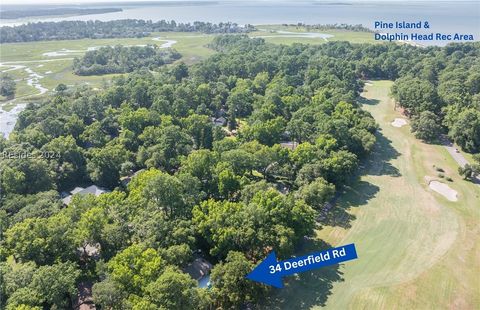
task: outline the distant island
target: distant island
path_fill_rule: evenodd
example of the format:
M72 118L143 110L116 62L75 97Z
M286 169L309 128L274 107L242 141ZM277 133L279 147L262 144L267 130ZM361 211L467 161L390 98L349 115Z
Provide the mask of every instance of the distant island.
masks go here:
M13 27L9 26L0 27L0 43L15 42L23 42L47 40L67 40L87 38L95 39L114 38L139 38L148 36L153 32L190 32L215 33L247 33L256 29L251 25L238 26L240 25L231 22L215 24L197 21L190 23L177 23L174 21L169 21L161 20L156 22L132 19L126 20L116 20L104 22L100 21L78 21L42 22L30 23Z
M115 12L119 12L124 11L120 8L89 8L85 9L81 8L50 8L48 9L10 10L0 12L0 19L15 19L28 17L45 16L50 16L73 15L87 15L108 13Z
M344 2L315 2L314 5L352 5L352 3Z
M154 1L149 0L145 1L130 1L112 2L108 5L115 6L120 6L124 7L129 6L136 6L134 7L143 6L191 6L206 5L210 5L219 4L219 1L207 1L199 0L201 1L196 0L190 1L181 0L165 1L164 0L158 1ZM101 1L99 5L102 5ZM91 4L94 5L96 4Z

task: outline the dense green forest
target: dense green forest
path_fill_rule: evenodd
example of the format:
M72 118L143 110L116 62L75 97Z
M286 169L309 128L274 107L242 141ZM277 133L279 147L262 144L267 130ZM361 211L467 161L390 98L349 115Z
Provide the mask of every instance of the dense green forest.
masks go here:
M471 45L450 45L441 50L433 50L416 63L408 70L402 73L400 78L395 81L392 91L394 97L412 118L412 129L417 137L429 142L438 140L440 134L445 132L460 146L467 152L476 153L480 152L480 55L478 43Z
M24 42L50 40L68 40L88 38L94 39L107 38L117 38L144 37L148 36L153 32L173 32L171 31L186 32L221 33L242 33L251 31L255 28L250 25L240 26L234 23L223 23L215 24L207 22L196 21L192 23L178 23L174 21L169 21L161 20L156 22L133 19L124 19L126 20L100 21L71 21L49 22L38 22L15 26L4 26L0 28L0 43L17 42Z
M290 46L268 44L262 39L251 39L242 34L216 37L210 46L220 53L190 67L180 62L153 73L144 69L116 79L103 90L63 88L45 102L31 103L21 115L9 140L0 139L0 151L4 154L19 154L19 159L1 158L2 182L0 217L0 266L2 306L12 310L20 307L66 308L73 304L79 283L93 282L93 296L96 304L106 309L236 309L268 299L270 289L245 279L245 275L273 248L282 259L296 252L305 236L313 235L317 217L338 190L356 175L356 170L375 145L377 126L371 116L356 104L365 78L398 79L392 92L399 94L403 80L432 64L431 86L417 93L417 86L411 88L411 99L422 93L424 101L412 101L399 97L401 103L414 115L420 111L431 111L445 122L449 122L448 112L457 102L440 102L442 80L471 79L470 87L447 88L450 96L462 96L462 104L478 118L479 79L474 78L480 50L479 44L460 44L423 49L397 44L355 45L345 42L331 42L317 46L297 44ZM211 289L200 289L192 278L183 271L199 252L213 264ZM58 193L92 182L113 191L99 196L75 196L68 207L62 207ZM478 136L468 127L461 137L474 141ZM226 126L213 121L222 117L226 118ZM98 253L92 254L85 249L94 247ZM280 142L295 142L291 148Z
M162 49L155 45L141 46L124 46L118 45L113 47L109 46L86 52L82 58L75 58L73 62L73 70L76 75L94 75L116 73L125 73L134 71L136 69L146 68L151 69L157 68L165 64L171 63L181 57L179 53L173 49Z
M372 30L360 24L353 25L349 24L310 24L298 23L296 24L281 24L284 26L300 27L304 27L307 31L318 30L324 30L335 29L352 31L361 32L373 32Z

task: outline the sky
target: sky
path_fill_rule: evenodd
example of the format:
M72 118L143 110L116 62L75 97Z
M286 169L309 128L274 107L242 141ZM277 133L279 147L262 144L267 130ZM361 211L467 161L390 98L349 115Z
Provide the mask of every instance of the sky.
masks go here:
M146 2L150 1L157 2L161 2L162 0L0 0L0 4L14 4L18 5L25 4L70 4L75 5L73 4L88 3L99 3L117 2L115 3L124 2ZM181 0L163 0L169 2L183 1ZM185 1L203 1L201 0L184 0ZM232 0L234 1L241 2L241 0ZM209 0L203 0L206 1L211 1ZM217 0L211 0L214 1L219 1Z
M106 2L104 3L111 2L133 2L144 1L142 2L149 1L163 1L161 0L69 0L11 0L1 0L0 3L3 4L14 4L18 5L27 4L74 4L85 3ZM360 2L371 1L373 0L341 0L347 2ZM230 1L241 2L244 0L227 0ZM401 1L399 0L381 0L384 1ZM164 0L167 1L183 1L181 0ZM438 1L436 0L419 0L422 1ZM331 2L331 0L325 0L325 2ZM451 2L455 2L459 0L451 0ZM408 2L411 0L404 0L404 2ZM215 1L223 1L221 0L212 0ZM273 1L271 0L262 0L265 1ZM191 1L193 0L186 0Z

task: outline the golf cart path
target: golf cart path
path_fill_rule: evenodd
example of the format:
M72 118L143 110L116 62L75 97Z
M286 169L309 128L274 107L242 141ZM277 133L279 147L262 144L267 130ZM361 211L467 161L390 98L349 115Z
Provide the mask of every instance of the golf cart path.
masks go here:
M443 136L441 139L441 141L444 147L452 157L458 164L461 167L465 167L465 165L469 164L468 160L461 153L457 151L457 149L453 144L447 137ZM480 176L477 176L475 181L473 182L480 186Z

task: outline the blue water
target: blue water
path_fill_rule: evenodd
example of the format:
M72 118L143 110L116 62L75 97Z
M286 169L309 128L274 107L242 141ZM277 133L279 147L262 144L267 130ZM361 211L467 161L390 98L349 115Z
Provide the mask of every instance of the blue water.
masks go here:
M198 286L201 288L209 288L210 284L211 286L210 279L210 275L207 275L203 277L198 281Z
M428 21L431 26L430 32L473 34L476 40L480 40L480 1L458 1L440 2L436 1L420 2L385 2L366 2L362 1L351 2L340 0L327 0L322 2L316 1L273 1L220 1L216 3L192 5L173 5L165 6L153 5L135 6L115 5L123 8L123 12L55 18L33 18L29 19L1 21L0 25L9 25L35 21L84 20L100 20L104 21L130 18L150 20L175 20L181 22L203 21L216 22L222 22L229 21L241 24L277 24L288 23L329 24L339 23L354 24L361 24L369 28L373 29L375 21L393 22L398 21L416 22L421 21Z

